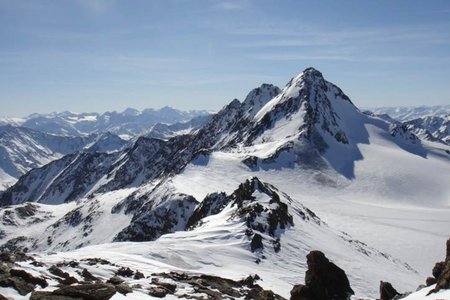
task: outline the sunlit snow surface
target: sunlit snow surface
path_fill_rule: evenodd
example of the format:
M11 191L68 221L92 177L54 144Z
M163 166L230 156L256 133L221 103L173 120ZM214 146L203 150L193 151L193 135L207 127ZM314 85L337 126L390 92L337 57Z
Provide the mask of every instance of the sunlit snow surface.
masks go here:
M378 291L377 285L380 277L392 280L398 279L397 284L403 288L410 288L409 281L419 280L419 275L409 270L399 262L368 249L369 253L362 251L358 244L349 243L346 237L324 225L303 221L299 215L294 214L294 226L283 233L281 237L282 250L277 253L270 251L270 243L265 244L265 258L258 264L254 263L258 256L250 251L248 239L245 235L246 225L242 222L229 221L235 209L229 205L221 213L204 219L205 224L194 230L165 235L153 242L143 242L139 243L127 242L90 246L69 252L46 255L38 254L37 259L47 263L55 264L64 260L102 257L120 266L125 266L139 270L147 276L152 273L175 270L193 273L206 273L234 279L241 279L251 274L257 274L263 279L259 284L287 298L293 285L304 281L306 266L305 256L312 249L327 251L327 256L346 270L353 288L358 295L370 295L374 297ZM102 266L97 266L92 273L106 279L112 276L113 272Z
M227 153L213 153L209 158L207 166L192 164L180 175L173 178L173 183L179 191L192 195L200 200L208 193L219 190L230 192L241 182L251 175L274 185L311 209L333 227L349 233L354 237L381 250L402 258L419 271L423 276L427 276L435 262L443 256L443 246L449 237L450 219L450 177L450 164L443 163L440 157L431 155L426 159L406 152L394 145L384 144L380 141L371 141L371 145L359 145L364 159L355 163L355 179L349 180L335 173L323 174L319 175L310 170L298 168L251 172L241 161L239 154ZM428 174L420 177L416 174ZM322 182L329 182L328 186Z

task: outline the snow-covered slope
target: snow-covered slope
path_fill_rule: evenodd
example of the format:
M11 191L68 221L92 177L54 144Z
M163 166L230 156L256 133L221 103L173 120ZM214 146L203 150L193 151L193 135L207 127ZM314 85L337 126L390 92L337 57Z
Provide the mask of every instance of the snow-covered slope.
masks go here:
M405 125L360 112L340 89L324 79L321 73L311 67L290 80L282 90L270 85L264 85L250 92L244 102L234 99L197 131L163 140L141 137L128 149L112 153L80 153L69 155L25 175L12 187L0 196L1 206L16 204L11 208L3 208L2 213L31 201L44 214L51 214L46 224L38 227L29 235L17 221L6 229L0 242L6 247L35 249L71 250L77 247L115 241L151 241L144 244L132 243L93 246L59 256L91 255L90 248L124 260L144 261L173 269L179 269L220 274L226 277L249 274L255 267L264 277L264 283L284 296L292 284L300 282L305 270L304 254L313 249L320 249L352 275L351 282L358 295L375 296L379 280L388 280L403 290L410 290L417 286L427 267L438 258L435 247L448 237L450 205L450 147L445 144L419 140ZM403 259L419 270L419 275L397 260L355 240L350 235ZM232 266L242 266L241 272Z
M31 170L45 165L66 155L82 150L90 152L112 152L122 150L129 146L130 142L122 139L116 135L107 132L100 135L95 134L84 137L79 137L63 136L45 133L23 127L15 127L10 125L0 126L0 191L14 184L20 176Z
M432 290L434 286L430 286L419 290L401 299L408 300L433 300L450 299L450 290L442 290L436 293L435 293L428 295L428 293Z
M48 134L22 127L15 127L10 125L0 126L0 175L0 185L2 189L14 182L22 175L33 168L37 168L63 156L64 155L81 149L87 144L94 140L95 137L66 137Z
M325 250L333 260L339 262L347 271L353 288L358 295L376 295L379 277L394 280L399 287L406 288L420 276L406 264L353 239L349 235L329 227L315 214L300 203L274 187L255 178L250 178L229 195L215 193L207 196L200 204L191 196L170 194L171 185L160 186L142 203L131 202L119 203L119 199L131 191L108 193L95 200L86 199L76 204L72 203L62 205L71 212L62 215L61 206L30 204L3 209L0 214L5 235L16 236L3 248L28 247L37 250L71 249L91 244L98 244L114 240L134 240L141 241L158 239L153 242L107 244L83 248L77 251L42 258L46 260L80 259L92 256L106 258L114 263L135 267L147 274L164 271L182 271L211 274L238 280L256 272L262 279L262 286L286 297L293 285L304 280L306 254L313 249ZM23 236L23 227L35 224L30 236ZM135 211L132 219L130 209Z
M395 119L402 122L409 121L414 119L421 118L428 116L435 116L442 117L446 115L450 114L450 105L438 105L434 106L428 106L408 107L404 106L394 107L380 107L364 108L376 114L386 114Z
M72 136L89 135L87 134L110 132L119 135L128 135L135 136L143 133L157 123L164 123L171 124L179 122L186 122L195 117L200 116L209 115L208 111L183 111L167 107L159 109L147 109L140 111L129 108L121 112L106 112L102 114L94 113L76 113L65 111L65 112L46 114L33 114L25 118L0 118L0 124L18 125L43 132L60 135Z
M84 150L91 152L114 152L122 150L132 145L132 141L124 139L117 135L108 132L96 135L93 136L96 136L92 143L89 144L84 147Z
M143 135L150 138L165 139L165 140L173 137L177 135L182 135L194 133L198 130L211 119L211 115L205 115L201 116L195 117L187 122L180 122L172 124L160 123L155 124L148 132Z

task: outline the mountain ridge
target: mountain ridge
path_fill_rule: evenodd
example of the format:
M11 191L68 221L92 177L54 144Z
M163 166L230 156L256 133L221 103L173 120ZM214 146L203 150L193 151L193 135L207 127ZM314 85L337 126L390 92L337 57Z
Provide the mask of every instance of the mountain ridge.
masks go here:
M110 132L119 135L128 135L135 136L143 133L157 123L169 123L186 122L195 117L211 114L206 110L190 111L183 111L166 106L160 109L145 109L140 111L130 108L128 108L121 112L114 111L102 113L76 113L67 111L44 114L32 114L24 118L0 118L0 124L9 124L28 128L41 131L47 133L70 136L81 136L96 133Z

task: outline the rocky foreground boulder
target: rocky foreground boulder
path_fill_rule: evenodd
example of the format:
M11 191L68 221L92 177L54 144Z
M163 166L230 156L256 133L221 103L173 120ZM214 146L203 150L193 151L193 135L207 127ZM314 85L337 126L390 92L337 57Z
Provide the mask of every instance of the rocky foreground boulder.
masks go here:
M30 300L67 300L71 299L98 300L107 300L114 296L116 292L116 288L112 284L104 283L96 283L92 284L85 284L64 286L51 292L38 291L31 294Z
M182 272L174 272L145 274L126 266L119 266L101 258L84 258L80 260L62 261L52 264L47 264L36 260L31 256L20 253L0 253L0 287L10 288L17 291L22 296L27 296L31 300L108 300L115 296L124 297L135 292L156 298L203 299L211 299L216 300L237 298L248 300L287 300L269 290L265 290L257 283L260 279L257 274L237 281L221 277L203 274L195 275ZM108 279L98 275L94 276L91 272L100 270L108 272L113 271L114 275ZM39 271L28 272L31 267L39 267ZM0 300L12 300L4 296L0 293Z
M435 293L443 289L450 289L450 238L449 238L446 243L446 256L445 261L441 262L438 262L435 266L432 271L436 284L435 288L431 290L428 294L429 295L433 293ZM432 282L433 277L431 280L427 278L427 282Z
M305 284L296 285L291 291L291 300L348 300L354 293L350 286L349 281L344 271L333 263L329 261L323 253L319 251L311 251L307 256L307 260L308 270L306 271Z
M387 282L380 281L380 300L390 300L394 299L394 297L401 295L392 285L391 283Z

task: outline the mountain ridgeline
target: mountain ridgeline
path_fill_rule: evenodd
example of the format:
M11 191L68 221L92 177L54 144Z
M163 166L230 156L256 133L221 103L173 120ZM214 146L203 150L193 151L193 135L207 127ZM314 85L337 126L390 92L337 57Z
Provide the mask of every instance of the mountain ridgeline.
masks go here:
M144 134L150 128L158 123L169 124L187 122L194 118L209 115L210 113L206 111L182 111L167 106L160 109L145 109L141 111L132 108L128 108L121 112L106 112L102 114L96 113L76 113L67 111L58 113L42 114L33 114L24 118L0 118L0 125L9 125L18 126L51 134L70 136L79 136L109 132L119 135L125 135L134 136Z
M6 205L28 202L63 203L96 193L140 185L146 181L164 177L179 172L198 155L205 152L234 148L241 144L249 146L277 141L284 143L282 152L299 144L307 146L314 152L323 153L330 143L350 144L344 124L346 116L338 113L358 114L358 110L341 90L324 79L319 71L311 68L291 80L282 91L275 86L265 84L251 92L242 103L235 99L215 115L194 134L178 135L166 140L143 137L138 138L131 148L115 154L103 154L93 153L73 154L51 162L43 168L36 169L25 175L11 188L0 197L0 204ZM285 130L279 130L276 125L280 123L295 123L295 127ZM72 176L71 174L89 174L89 176ZM273 155L280 154L276 150Z

